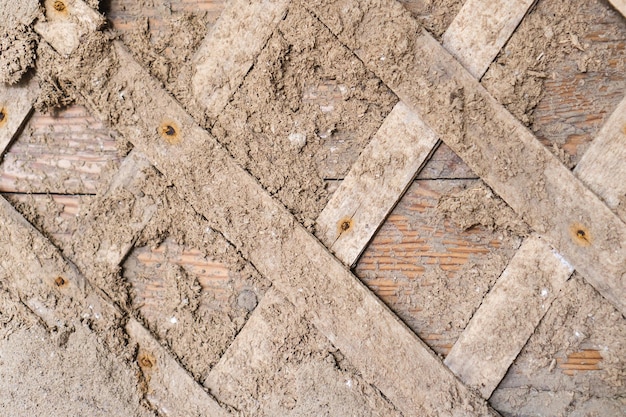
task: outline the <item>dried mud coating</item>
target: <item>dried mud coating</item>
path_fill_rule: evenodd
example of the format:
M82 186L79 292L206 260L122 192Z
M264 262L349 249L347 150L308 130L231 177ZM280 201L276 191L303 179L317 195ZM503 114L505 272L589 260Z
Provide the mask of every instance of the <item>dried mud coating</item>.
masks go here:
M620 313L611 306L589 285L576 272L566 285L510 369L490 400L493 406L505 416L550 415L621 415L626 411L624 403L624 385L626 381L626 324ZM597 363L598 370L573 371L573 375L566 375L568 355L574 356L590 349L599 351L600 361L589 361L588 364Z
M44 415L76 415L105 416L114 415L134 417L153 416L143 405L143 396L133 361L134 353L132 348L114 337L104 341L100 336L116 332L117 323L106 323L110 331L98 329L103 323L95 323L80 305L52 293L35 295L32 289L23 287L3 262L0 266L0 364L0 415L23 416ZM39 310L54 309L56 317L70 317L66 322L58 321L55 326L47 326L26 307L24 295L28 295L28 302ZM37 241L31 242L34 250L44 252ZM119 348L117 352L106 349L113 343ZM24 251L18 238L13 240L17 247ZM62 279L58 277L55 283L61 284ZM21 252L28 259L28 252ZM82 316L84 321L75 320ZM36 298L38 304L32 304ZM3 254L2 259L9 258Z
M196 213L176 195L176 191L170 188L163 188L159 197L159 209L138 239L135 250L124 264L124 282L130 287L132 298L131 308L136 311L156 337L168 346L197 380L203 380L246 322L249 314L256 306L256 301L262 297L269 284L236 250L222 235L210 228L208 222ZM198 250L207 258L224 264L229 270L230 281L224 294L217 295L204 288L194 272L175 263L184 247ZM167 262L150 267L143 266L136 255L146 244L166 251L164 255ZM159 303L149 302L157 298Z
M239 90L218 120L212 132L238 162L261 182L266 189L292 211L305 226L310 227L329 198L323 185L324 167L333 156L333 148L349 146L352 157L334 170L337 177L342 178L398 99L350 52L339 44L326 28L300 8L293 5L272 36Z
M27 417L39 415L60 416L125 416L132 417L155 416L142 403L143 394L138 390L136 376L121 359L102 349L101 343L87 327L78 327L70 335L49 334L40 324L26 329L17 330L8 337L0 339L0 388L2 392L0 399L0 415L19 417Z
M440 38L463 6L465 0L399 0L407 10L409 10L415 19L419 21L421 25L438 39Z
M545 80L561 78L557 72L560 64L574 61L580 73L606 71L607 67L618 66L611 71L624 72L626 59L622 53L622 58L611 56L615 54L598 38L594 39L591 32L594 23L590 18L589 8L602 10L603 14L614 13L606 3L598 0L572 2L568 0L545 1L541 0L523 20L509 41L492 64L482 79L482 83L492 95L523 123L530 126L534 122L533 111L543 96ZM613 34L603 33L603 37L620 36L619 30L612 26Z
M451 220L455 225L464 230L480 225L491 231L498 230L503 230L510 234L525 237L530 233L530 228L520 217L483 182L479 181L475 186L453 194L444 196L440 199L437 208L443 215Z
M30 24L40 15L38 0L20 0L0 6L0 83L14 84L18 82L30 67L34 65L36 55L35 54L38 38Z
M350 416L348 415L391 417L402 415L381 394L378 390L367 383L335 347L309 323L296 313L290 303L279 299L275 293L270 293L259 306L260 312L251 319L250 327L255 329L255 333L243 331L230 350L204 383L219 400L237 407L244 415L265 416Z
M215 121L204 121L200 106L196 103L191 88L192 67L191 61L202 41L209 31L211 20L207 13L173 13L169 11L169 18L163 22L163 27L152 31L147 18L138 17L135 27L129 31L122 33L122 38L135 58L155 77L161 81L169 92L177 98L192 115L196 116L196 120L207 127Z

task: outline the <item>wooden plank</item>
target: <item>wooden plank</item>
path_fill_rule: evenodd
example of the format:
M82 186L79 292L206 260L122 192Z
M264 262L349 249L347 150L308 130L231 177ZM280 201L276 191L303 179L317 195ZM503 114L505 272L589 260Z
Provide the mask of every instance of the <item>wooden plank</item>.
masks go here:
M533 332L562 285L572 273L571 267L557 254L535 236L526 241L496 285L487 297L447 357L445 363L467 384L479 390L484 398L489 398L496 387ZM623 166L626 146L626 99L625 97L603 127L589 149L575 169L575 174L613 208L617 208L621 197L626 194L626 170ZM621 212L622 219L626 219L626 212Z
M609 0L609 1L622 15L626 17L626 0Z
M86 216L82 217L77 228L77 233L70 247L65 249L64 254L73 261L93 284L108 294L114 301L123 306L128 304L126 289L121 286L119 280L111 279L111 274L115 274L119 265L133 247L141 232L156 213L159 203L159 192L166 187L148 160L134 149L125 159L108 186L97 198L96 202ZM145 185L148 181L157 184L150 190L155 192L146 191Z
M467 0L442 37L444 48L461 62L466 69L476 78L480 79L525 15L528 9L536 0L525 0L513 1L501 0L497 1L481 0Z
M551 247L535 235L525 241L485 299L451 350L444 362L464 383L479 391L484 398L489 398L523 347L558 294L563 284L573 272L572 267L550 248Z
M491 413L484 402L465 388L412 332L408 329L335 258L295 220L293 216L262 189L256 180L239 167L221 146L184 111L129 55L118 42L115 51L121 67L96 94L87 98L106 118L122 88L125 92L124 101L133 105L120 107L123 113L116 127L130 139L177 187L178 192L253 263L296 307L297 311L307 317L359 369L367 380L378 387L391 401L408 415L414 415L428 409L440 410L442 414L482 415ZM473 412L449 408L458 403L471 404ZM403 363L405 367L401 372L396 363ZM165 131L158 126L172 127ZM396 360L390 361L390 351Z
M102 22L101 17L80 0L75 0L68 9L69 13L56 17L60 24L46 27L40 30L41 36L63 54L71 52L62 38L66 35L70 37L97 30ZM166 368L150 366L150 376L145 380L151 390L150 380L158 384L155 389L162 393L156 397L161 409L170 410L185 404L180 402L189 392L182 393L180 389L196 385L195 381L177 363L171 356L167 355ZM100 253L100 242L92 242L88 236L84 248L89 253L95 250L95 255L107 266L117 266L130 248L137 235L156 210L155 201L150 201L136 213L139 221L132 216L127 222L132 224L134 219L137 226L131 228L130 233L121 233L121 242L105 242ZM142 158L134 154L129 158L127 163L112 182L104 198L121 189L140 198L144 195L140 185L133 181L145 182L140 173L146 174L146 168L150 165ZM162 358L166 356L162 350L157 352L155 346L159 344L150 334L137 323L130 322L130 331L141 337L143 345L150 344L148 348ZM229 415L225 411L217 413L221 408L208 394L200 389L200 396L193 406L200 404L202 407L214 410L217 415ZM83 257L82 267L97 278L102 275L96 263L90 263ZM121 317L130 315L128 311L117 311L117 305L105 297L102 303ZM88 220L86 226L91 228L98 219L94 218ZM85 287L91 284L76 272ZM186 408L175 409L182 415L188 415ZM99 293L92 289L95 298L102 297ZM56 13L50 7L46 8L48 14ZM175 370L179 378L172 378L172 370ZM80 13L80 18L77 23L74 12ZM146 363L140 358L143 370ZM115 326L111 326L110 331L116 332ZM96 230L96 239L101 233ZM5 205L5 212L11 211ZM31 226L31 233L37 233ZM48 251L56 251L53 247ZM168 401L175 401L171 405ZM58 279L54 282L58 285Z
M137 361L146 379L149 389L145 398L153 405L160 414L167 416L182 416L180 417L207 415L212 416L227 416L232 415L225 410L175 361L170 353L160 345L144 327L134 319L130 319L125 328L129 335L139 346Z
M124 160L107 188L97 198L94 208L82 219L77 231L77 238L70 256L81 270L85 272L96 270L93 264L105 264L111 267L117 267L131 249L139 235L157 210L158 203L153 195L144 193L143 187L147 181L154 181L156 174L148 160L138 152L133 150ZM124 224L114 233L110 233L111 225ZM106 208L98 211L99 207Z
M364 150L346 178L317 219L317 237L340 259L349 266L353 265L371 238L408 187L410 183L436 149L437 135L414 113L405 104L399 103L388 116L378 132ZM468 0L443 36L444 45L476 78L480 78L503 45L509 38L534 0L525 0L521 2L496 2L481 0Z
M36 97L38 89L35 83L32 81L24 85L17 85L9 87L4 85L0 87L0 161L6 150L12 142L19 134L32 112L32 104Z
M18 139L8 150L0 167L0 190L4 192L27 193L81 194L95 194L105 178L108 169L116 167L121 161L116 145L116 133L91 116L85 108L80 106L71 106L53 115L45 115L35 110Z
M525 128L509 113L429 35L422 30L401 5L387 0L377 5L367 2L319 0L305 4L315 14L384 81L404 102L421 115L426 123L532 227L549 241L606 298L626 315L626 246L626 226ZM387 51L382 62L380 50Z
M51 328L63 329L67 327L88 325L97 335L108 343L107 347L113 350L113 354L124 355L134 354L132 346L120 339L118 324L124 322L128 314L119 310L112 301L91 285L74 265L64 259L60 252L17 212L4 198L0 198L0 225L2 229L0 245L2 256L0 271L10 275L12 279L7 280L7 284L14 293L18 294L22 302L27 306ZM215 410L215 415L228 415L208 394L198 387L194 380L177 365L173 358L157 348L158 342L151 338L149 332L131 318L127 323L130 330L131 342L136 343L154 353L165 366L152 367L149 372L150 381L156 383L155 394L160 408L175 411L184 416L185 408L177 408L189 393L188 389L196 384L194 391L198 396L192 404L202 404L206 409ZM137 336L139 340L133 341L133 335ZM179 391L184 387L187 391ZM50 300L55 300L51 305Z
M589 149L585 153L573 172L613 210L617 210L621 218L626 221L626 163L623 163L626 159L626 98L624 98L604 125Z
M292 304L271 288L263 298L255 314L239 334L232 347L222 357L205 380L205 385L221 400L234 406L242 415L269 416L291 416L316 415L339 416L374 416L397 417L401 415L381 393L364 381L357 369L344 359L340 352L304 318L296 312Z
M320 241L348 266L352 266L365 248L367 244L408 187L417 173L432 153L438 140L435 134L413 113L403 103L398 103L387 117L381 127L361 154L359 158L317 219L316 234Z
M275 27L285 15L289 1L285 0L233 0L226 7L210 33L205 39L199 49L194 59L194 75L192 79L193 90L197 100L205 106L209 118L214 120L227 103L252 65L256 57L269 38Z

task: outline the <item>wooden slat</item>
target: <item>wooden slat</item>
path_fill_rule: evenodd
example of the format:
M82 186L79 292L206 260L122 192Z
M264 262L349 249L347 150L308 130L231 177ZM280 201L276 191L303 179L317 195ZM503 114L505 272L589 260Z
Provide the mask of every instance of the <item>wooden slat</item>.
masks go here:
M444 362L466 384L478 390L484 398L489 398L523 347L558 294L563 284L569 277L573 271L570 265L552 251L548 245L536 236L531 236L521 247L485 299L449 353Z
M374 416L399 417L400 413L374 388L368 385L359 374L358 370L346 364L339 351L305 319L296 312L292 304L271 288L262 299L254 315L239 334L232 347L222 357L205 380L205 385L214 395L238 409L241 415L260 416L300 416L304 415L353 416Z
M387 117L381 127L368 145L317 219L316 234L320 241L348 266L352 266L356 261L395 204L432 153L438 140L435 134L402 103L398 103Z
M133 112L119 118L120 123L116 127L130 139L177 187L186 200L230 240L296 307L300 314L304 314L359 369L367 380L378 387L391 401L409 416L428 408L453 414L450 409L444 411L441 404L454 404L460 401L472 405L474 411L462 414L480 415L490 413L484 401L465 389L418 338L408 329L313 237L295 219L289 212L266 193L253 178L239 167L213 137L200 127L129 55L118 42L115 50L121 67L104 86L106 94L98 92L86 100L102 110L111 109L111 100L119 100L120 88L125 90L125 102L133 104L133 110L126 106L124 112ZM160 136L158 127L169 122L175 131L175 137ZM394 362L406 364L401 373ZM139 120L131 123L134 115L139 115ZM390 351L396 360L390 361ZM442 394L440 386L447 387Z
M131 318L128 323L130 332L141 339L136 341L140 346L148 345L147 349L159 356L166 366L150 366L150 378L146 378L147 387L158 392L156 398L158 408L183 415L188 415L185 408L177 408L187 403L183 400L189 392L180 390L196 386L195 390L199 397L191 405L214 411L215 415L228 415L212 398L198 386L191 376L187 374L173 358L163 350L157 348L158 343L149 332ZM119 234L120 240L113 242L104 242L100 252L100 242L92 242L92 238L100 235L101 231L92 232L88 227L93 227L94 223L102 220L96 217L89 218L81 231L94 234L88 235L82 248L109 267L117 266L131 247L138 234L156 211L155 202L149 199L138 212L124 223L131 226L130 230ZM63 53L63 38L66 34L70 37L96 30L102 21L101 17L80 0L74 0L68 14L55 17L59 23L45 28L40 32L43 38ZM139 189L136 181L146 181L141 175L146 175L149 164L136 151L117 174L102 199L104 199L122 189L136 198L143 196L143 192ZM103 299L99 292L80 274L74 266L66 262L82 286L90 289L88 296L90 300L94 298L114 314L122 317L130 315L128 311L120 312L110 299ZM26 222L3 198L3 216L20 218L14 222L24 227L30 226L30 234L37 235L36 230ZM88 263L84 257L81 265L89 274L98 277L101 273L96 263ZM66 25L67 20L74 20L73 12L79 12L83 20ZM39 237L49 247L46 252L59 252L45 238ZM140 363L146 376L145 363ZM48 6L47 13L54 13ZM150 381L157 385L152 388ZM52 315L57 310L51 310Z
M146 398L156 409L161 414L167 416L178 416L182 417L206 415L211 417L227 416L231 415L209 396L206 391L187 374L173 358L152 336L143 326L134 319L130 319L125 328L132 339L139 345L138 358L138 363L147 381L149 388Z
M609 1L622 15L626 17L626 0L609 0Z
M87 325L104 340L116 340L119 336L113 323L121 323L126 314L118 310L110 300L102 296L84 277L75 266L65 260L57 249L28 223L4 198L0 198L0 223L3 239L0 249L2 253L2 263L0 267L13 276L8 284L24 303L51 328L60 328ZM175 362L156 349L157 342L135 320L131 319L128 323L131 332L131 341L134 334L140 338L134 342L143 347L147 345L149 350L159 354L166 364L164 368L156 366L149 371L158 384L158 395L166 395L170 398L185 398L189 391L179 391L197 384L181 369L176 369ZM211 410L222 410L208 394L200 389L203 394L195 399ZM126 344L121 341L113 342L113 348L119 345L118 349ZM168 403L162 407L173 407L179 403ZM51 307L49 302L50 298L58 300ZM216 411L215 415L229 415L225 412L220 413Z
M349 266L353 265L371 238L425 163L435 151L438 137L431 129L427 127L419 116L400 102L388 116L378 132L364 150L346 178L317 219L317 237L340 259ZM464 6L443 36L445 46L476 78L480 78L502 46L509 38L533 0L504 3L481 0L470 0Z
M515 1L501 0L497 1L479 0L467 0L442 37L444 48L459 60L468 71L476 78L480 79L520 22L529 8L537 0L521 0Z
M611 208L626 215L626 97L620 103L600 131L597 139L595 139L574 170L579 179L602 199ZM623 214L621 219L626 220Z
M549 241L606 298L626 315L626 247L621 244L626 241L626 226L519 122L509 113L429 35L423 31L400 4L390 1L375 4L350 0L330 1L319 0L305 4L350 48L408 105L422 116L425 122L532 227ZM385 60L381 60L380 50L385 50Z
M81 219L70 247L64 249L64 254L73 261L92 283L105 292L116 302L124 306L128 304L126 289L120 286L119 282L110 278L111 273L115 274L119 265L133 247L140 234L158 210L159 198L152 193L144 193L143 189L147 181L155 183L160 180L150 162L134 149L124 160L107 188L98 197L90 212ZM165 189L165 184L161 184L161 190ZM154 189L159 190L158 184Z
M37 93L38 89L35 83L31 81L30 83L13 86L0 86L0 160L11 143L17 136L28 119L32 112L32 105Z
M227 6L213 28L209 36L205 38L194 59L194 75L192 79L192 84L197 100L205 106L209 118L215 119L239 85L241 81L252 65L256 57L280 20L284 17L289 1L285 0L232 0Z
M445 362L465 383L477 389L488 398L504 376L510 364L517 356L547 310L559 289L572 272L571 267L557 254L550 251L549 247L535 236L527 240L472 319L466 329L452 349ZM623 130L626 125L626 97L617 107L575 169L575 174L611 206L616 209L620 202L619 198L625 195L626 172L623 161L626 156L626 134ZM538 288L547 289L546 294L536 292ZM621 213L622 220L626 218L626 212ZM605 188L605 181L610 185Z
M96 207L106 207L106 211L93 210L82 219L77 231L77 237L73 250L74 258L78 267L85 272L94 270L94 263L105 264L115 268L132 248L138 236L156 212L158 203L152 195L147 195L142 191L142 187L151 176L155 176L152 166L148 160L137 151L132 151L121 164L118 171L111 181L107 189L97 197ZM110 233L111 226L119 223L123 225L114 233ZM127 209L132 206L132 210Z

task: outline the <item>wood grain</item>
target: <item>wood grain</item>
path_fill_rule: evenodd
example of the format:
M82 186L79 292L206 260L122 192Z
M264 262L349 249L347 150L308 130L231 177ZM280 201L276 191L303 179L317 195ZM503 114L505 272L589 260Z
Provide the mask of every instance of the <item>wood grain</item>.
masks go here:
M349 266L353 265L371 238L408 187L410 183L434 152L438 143L437 135L424 124L420 117L400 102L392 111L370 143L364 150L339 188L334 194L317 220L317 237L341 260ZM481 0L469 0L443 35L444 46L478 79L482 76L502 46L509 38L534 0L513 3L489 2Z
M483 302L453 347L444 362L463 382L479 391L484 398L489 398L523 347L558 294L563 284L573 272L573 268L537 236L532 236L524 242Z
M19 134L32 112L32 105L36 97L38 89L34 82L30 82L25 84L13 86L0 85L0 160L11 143Z
M139 122L128 125L121 116L118 127L177 187L178 192L253 263L296 307L300 314L304 314L362 373L367 381L375 385L398 407L410 416L427 407L449 414L489 414L483 401L465 389L415 335L408 329L339 262L280 205L267 194L252 177L240 168L217 142L190 117L130 56L118 42L115 51L123 69L114 75L107 86L126 86L126 99L134 104L133 113L139 115ZM437 388L437 397L446 396L449 402L466 401L472 404L475 411L470 413L441 409L441 397L434 401L432 386L450 386L456 394L444 394ZM164 120L174 120L181 140L173 143L163 140L155 129ZM86 100L106 109L110 106L100 101L105 97L99 95ZM407 368L401 375L393 362L404 363ZM112 91L110 97L118 97L118 91ZM397 360L389 361L390 351Z
M54 115L45 115L36 111L27 123L22 134L6 154L0 168L0 191L22 193L83 194L95 194L108 167L115 168L121 161L116 145L116 133L92 117L84 107L72 106Z
M399 4L390 2L375 5L345 1L315 1L307 6L391 88L404 102L421 115L428 124L492 188L537 231L574 265L598 291L626 315L626 248L620 243L626 241L626 225L619 219L504 108L428 34L420 30L419 26ZM406 43L395 44L384 34L390 31L407 38ZM380 48L390 51L388 60L380 61ZM366 15L357 20L352 13L358 9ZM534 168L522 161L536 161ZM415 68L401 74L399 68ZM501 167L494 166L494 161L502 161ZM371 26L380 26L380 30L372 31ZM582 237L593 235L593 242ZM506 142L499 140L500 136L509 138ZM357 33L352 39L347 33Z
M380 298L432 349L444 358L465 327L466 322L480 305L484 295L502 272L519 247L520 239L510 239L500 230L491 231L479 226L463 230L448 221L437 207L439 199L477 185L477 180L418 180L413 183L364 251L355 268L355 274ZM435 304L432 300L442 300Z
M355 263L369 241L425 162L434 150L438 140L432 131L428 128L403 104L399 103L394 108L371 141L362 152L359 158L317 219L316 228L316 235L324 245L332 251L346 265L351 266Z
M480 79L496 56L509 38L535 0L508 1L504 0L495 1L485 0L467 0L444 34L442 38L444 48L461 62L464 67L476 78Z

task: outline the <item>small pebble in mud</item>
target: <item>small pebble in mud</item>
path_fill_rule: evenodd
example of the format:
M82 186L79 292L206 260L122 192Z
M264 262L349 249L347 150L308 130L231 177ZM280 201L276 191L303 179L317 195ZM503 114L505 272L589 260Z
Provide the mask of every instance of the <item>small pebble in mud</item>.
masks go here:
M288 138L292 145L299 150L303 148L306 144L307 143L306 136L305 134L301 133L291 133Z
M237 301L238 306L245 309L250 312L255 309L258 303L256 294L253 292L248 290L244 290L239 294Z

